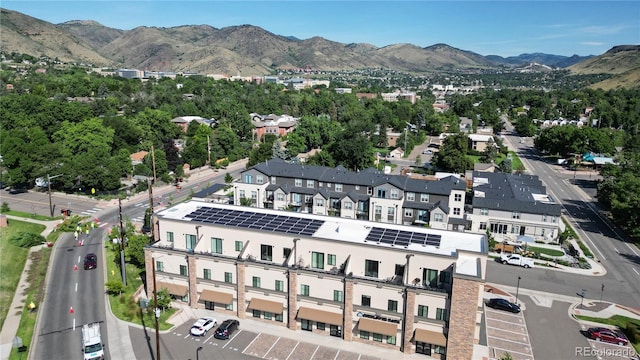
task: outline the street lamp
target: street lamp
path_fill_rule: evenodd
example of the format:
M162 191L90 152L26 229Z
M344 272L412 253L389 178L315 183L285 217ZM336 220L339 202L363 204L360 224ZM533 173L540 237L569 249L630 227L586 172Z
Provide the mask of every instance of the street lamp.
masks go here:
M54 207L52 203L51 186L51 179L53 179L57 177L63 176L63 174L56 175L52 177L48 174L47 175L48 195L49 200L50 216L52 219L54 216Z
M519 275L517 281L516 298L516 305L518 305L518 301L519 287L520 282L521 278Z
M158 307L157 298L156 274L156 264L155 259L156 258L152 257L152 268L153 284L154 306L155 329L156 341L156 360L160 360L161 356L160 355L160 350L159 329L159 323L158 323L160 315L160 311Z
M196 349L196 360L199 360L199 353L203 348L204 347L200 346Z

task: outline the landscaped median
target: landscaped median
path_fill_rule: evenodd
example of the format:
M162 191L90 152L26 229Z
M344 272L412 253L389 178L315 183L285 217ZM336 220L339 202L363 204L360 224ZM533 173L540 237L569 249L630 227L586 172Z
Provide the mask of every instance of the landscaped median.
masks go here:
M615 315L608 318L603 318L580 315L575 314L574 317L579 320L592 323L596 323L614 326L621 329L637 353L640 354L640 319L632 318L620 315Z

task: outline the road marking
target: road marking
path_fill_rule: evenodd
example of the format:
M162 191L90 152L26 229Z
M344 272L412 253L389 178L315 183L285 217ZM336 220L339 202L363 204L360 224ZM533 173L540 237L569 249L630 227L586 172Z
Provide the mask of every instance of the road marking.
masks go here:
M319 345L318 345L311 356L310 359L314 359L312 358L314 357L316 353L319 348Z
M279 336L277 340L276 338L276 340L263 356L263 358L272 350L279 341L282 338L280 337Z
M525 345L530 343L526 342L527 338L528 337L524 337L525 341L518 341L506 339L502 337L498 336L495 336L487 335L487 338L493 338L498 340L516 344L520 345L525 344Z
M108 225L108 223L102 223L97 227L101 227L100 228Z
M76 281L75 286L75 292L79 291L78 290L78 284Z
M640 254L637 253L633 246L632 247L629 243L625 243L627 246L636 256L640 256Z
M76 320L74 317L73 322L73 331L75 331L76 324Z
M214 335L211 335L210 337L203 341L205 343L209 341L210 339L211 341L211 337L212 339Z
M340 354L340 349L338 349L338 351L335 356L333 360L336 360L337 359L339 354Z
M495 350L496 349L502 350L506 352L519 354L523 355L532 356L532 353L524 353L508 349L506 349L498 347L492 346Z
M631 269L638 275L640 275L640 273L634 268Z
M239 330L236 334L235 336L231 337L227 343L226 342L224 346L221 347L224 348L230 344L235 338L236 337L243 331L241 330ZM258 338L260 334L258 334L254 340ZM254 341L250 342L253 343L253 342ZM246 348L245 349L246 351ZM243 352L244 354L244 351Z
M615 252L619 254L619 253L618 249L614 247Z
M293 354L300 343L299 341L298 341L288 356L287 356L285 360L289 360L289 359L291 356ZM333 359L335 360L335 358Z

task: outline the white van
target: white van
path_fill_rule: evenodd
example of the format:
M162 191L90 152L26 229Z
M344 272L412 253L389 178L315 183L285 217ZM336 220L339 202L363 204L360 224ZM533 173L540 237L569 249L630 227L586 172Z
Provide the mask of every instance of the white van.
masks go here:
M100 324L96 322L96 323L87 324L83 325L82 330L82 349L84 357L82 358L85 360L104 360L104 349L101 337Z

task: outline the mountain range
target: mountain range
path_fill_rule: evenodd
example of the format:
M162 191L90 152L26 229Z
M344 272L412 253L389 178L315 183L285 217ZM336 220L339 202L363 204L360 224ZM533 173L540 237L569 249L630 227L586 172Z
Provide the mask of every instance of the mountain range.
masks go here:
M640 46L623 46L611 53L615 48L600 56L565 56L536 53L504 58L496 55L485 56L443 44L421 47L410 44L396 44L380 47L364 43L345 44L318 37L302 39L274 34L256 26L248 25L232 26L219 29L208 25L187 25L167 28L159 27L139 27L129 30L109 28L91 20L77 20L54 24L6 9L0 9L1 50L8 53L14 52L60 59L66 62L87 63L100 66L158 71L193 72L205 74L218 73L249 75L269 74L281 69L341 70L371 68L383 68L416 73L448 71L460 71L514 68L536 63L555 68L567 68L574 72L598 72L613 73L606 59L606 54L626 53L631 64L617 64L618 75L638 66L638 57ZM580 67L584 63L591 64L586 67Z

